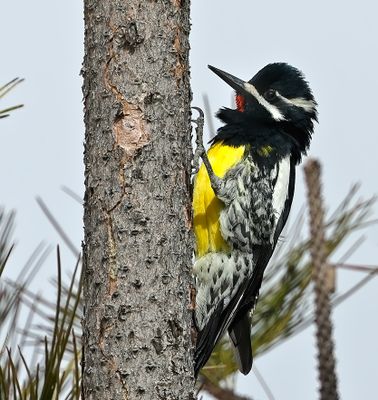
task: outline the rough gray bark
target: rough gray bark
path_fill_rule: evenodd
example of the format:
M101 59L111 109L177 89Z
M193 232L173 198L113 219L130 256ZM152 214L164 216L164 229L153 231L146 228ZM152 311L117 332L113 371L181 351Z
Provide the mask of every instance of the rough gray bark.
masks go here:
M192 252L190 186L191 141L190 136L190 95L188 63L189 0L154 1L118 0L85 0L85 57L83 66L86 134L85 139L85 174L86 186L84 223L85 227L84 254L84 292L85 314L83 324L84 353L83 358L83 399L191 399L194 385L191 348L190 277Z
M309 213L310 221L311 244L310 249L313 268L313 275L315 298L315 312L316 336L318 355L318 370L320 385L320 400L339 400L337 385L336 364L334 355L333 326L332 328L331 311L330 292L328 272L329 266L327 262L326 247L324 227L324 212L320 178L321 172L320 163L316 160L310 159L305 166L305 174L308 192Z

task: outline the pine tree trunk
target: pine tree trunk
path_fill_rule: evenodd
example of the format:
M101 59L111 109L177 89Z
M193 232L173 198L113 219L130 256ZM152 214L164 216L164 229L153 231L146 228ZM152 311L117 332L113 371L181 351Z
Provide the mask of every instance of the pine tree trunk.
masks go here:
M86 186L84 223L85 227L84 254L84 292L85 314L83 324L83 399L192 399L194 385L191 346L191 318L189 298L192 254L190 184L191 141L190 134L190 93L188 64L189 0L154 1L130 0L85 0L85 57L83 66L86 134L85 139L85 180Z

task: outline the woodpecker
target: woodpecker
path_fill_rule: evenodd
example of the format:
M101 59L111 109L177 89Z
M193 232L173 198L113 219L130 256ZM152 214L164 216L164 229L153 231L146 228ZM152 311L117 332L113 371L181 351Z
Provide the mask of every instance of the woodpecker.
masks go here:
M251 315L257 302L265 268L270 260L282 230L287 220L293 199L295 182L295 169L308 150L317 116L317 104L310 88L301 71L285 63L273 63L266 66L247 82L210 65L211 70L236 91L236 109L221 108L216 115L224 124L217 132L207 153L201 140L196 146L203 163L195 176L193 198L193 221L196 244L193 271L195 279L196 293L195 324L198 332L194 358L196 377L209 358L215 345L227 331L234 349L239 370L244 374L248 374L252 367L251 328Z

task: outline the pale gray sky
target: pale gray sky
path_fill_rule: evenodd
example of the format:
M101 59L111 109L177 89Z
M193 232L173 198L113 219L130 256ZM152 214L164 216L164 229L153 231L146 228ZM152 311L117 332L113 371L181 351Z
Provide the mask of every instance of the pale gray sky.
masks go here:
M296 0L263 2L214 0L210 1L192 0L191 63L194 104L202 106L202 93L208 93L214 111L230 102L230 88L206 68L209 63L247 80L266 64L275 61L285 61L303 70L319 103L319 118L310 153L322 161L324 168L324 192L329 209L333 209L344 197L353 182L362 182L361 195L370 196L377 193L378 139L376 123L378 82L377 20L378 6L374 1L303 1ZM15 234L18 244L8 269L8 274L16 274L37 244L42 240L55 244L61 241L37 207L35 195L42 196L79 248L82 235L81 207L61 191L60 186L67 185L79 194L83 192L83 133L80 70L83 48L82 2L41 0L32 2L15 0L2 2L0 83L4 83L17 76L27 78L0 106L23 102L26 107L0 123L1 147L0 160L1 204L17 210L17 228ZM378 374L376 359L378 355L378 278L334 312L337 366L342 400L376 399L378 395L376 381ZM255 362L278 400L317 400L317 379L313 330L309 329ZM378 227L367 230L367 240L350 262L377 264ZM267 399L251 374L238 380L240 393L253 394L258 399ZM55 259L51 255L36 285L46 291L46 282L55 272ZM361 276L356 273L341 272L338 277L339 288L344 290ZM304 202L303 178L299 173L293 214ZM75 261L68 251L63 250L64 264L68 270Z

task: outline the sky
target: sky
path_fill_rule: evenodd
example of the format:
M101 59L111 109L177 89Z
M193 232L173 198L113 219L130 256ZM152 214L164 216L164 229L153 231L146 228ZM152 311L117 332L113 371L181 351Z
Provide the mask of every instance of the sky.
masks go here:
M269 62L282 61L290 63L303 71L319 104L319 123L316 127L309 156L319 158L323 167L323 190L328 210L333 210L345 196L353 183L361 182L360 196L365 198L377 194L378 134L376 125L378 81L377 23L378 5L373 1L319 1L315 2L294 0L265 2L213 0L192 0L191 79L194 105L202 106L202 94L207 93L214 113L220 106L230 106L231 89L206 68L208 63L247 80ZM83 52L82 2L69 0L64 2L42 0L31 2L15 0L2 3L0 85L21 76L25 81L0 103L0 108L23 102L26 106L0 122L0 158L1 206L17 211L15 238L17 245L7 272L9 276L15 276L40 241L56 246L61 240L36 203L36 196L42 197L79 249L82 237L82 211L80 205L62 191L62 184L80 195L84 192L82 158L84 134L80 70ZM378 278L333 312L339 389L343 400L376 399L378 395L376 382L378 371L376 360L378 353ZM276 399L317 399L316 353L313 327L309 329L272 351L257 359L255 365L266 380ZM348 262L377 265L378 227L363 231L367 239ZM246 377L237 377L237 392L263 400L267 398L252 373ZM52 253L33 285L42 292L50 293L49 279L55 274L56 262ZM292 213L296 214L306 199L302 172L297 177L296 193ZM339 272L338 277L338 290L343 291L363 276L359 273ZM76 260L63 244L62 249L64 269L71 270Z

